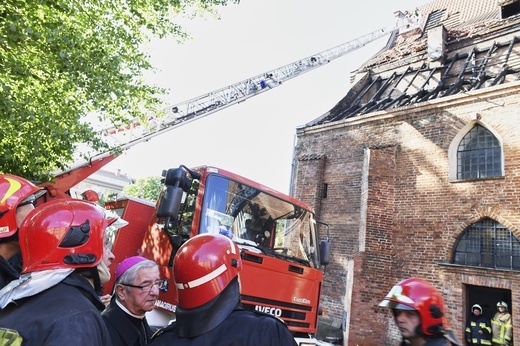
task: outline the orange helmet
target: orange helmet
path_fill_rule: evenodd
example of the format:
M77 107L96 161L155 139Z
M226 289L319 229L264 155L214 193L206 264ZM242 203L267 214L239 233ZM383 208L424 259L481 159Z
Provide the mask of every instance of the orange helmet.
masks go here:
M11 236L17 232L18 227L16 219L16 208L25 204L32 203L39 197L45 193L43 188L36 186L27 180L17 176L6 174L0 174L0 238L6 238Z
M180 247L174 259L173 272L178 294L179 306L184 309L192 309L203 305L219 295L230 283L238 274L242 268L242 262L238 246L228 237L218 234L206 234L197 235L190 239Z
M393 309L404 310L414 310L418 312L421 319L421 330L423 334L429 336L441 333L448 328L447 321L444 314L444 304L442 296L435 287L425 280L413 277L401 281L395 285L379 305L379 306Z
M103 239L105 229L109 223L105 216L104 209L93 203L82 200L63 198L44 203L32 210L22 223L19 230L20 244L23 261L22 273L51 269L68 268L84 268L95 267L102 259L104 246Z

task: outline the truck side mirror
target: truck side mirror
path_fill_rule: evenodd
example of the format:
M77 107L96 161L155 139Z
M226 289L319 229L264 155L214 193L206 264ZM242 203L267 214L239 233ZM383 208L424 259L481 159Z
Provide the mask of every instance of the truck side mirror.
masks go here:
M166 186L170 185L171 186L176 186L180 188L186 192L188 192L191 186L191 180L187 178L186 171L181 168L175 169L168 169L167 171L163 171L163 177L164 177L163 181Z
M329 264L330 262L330 242L327 240L321 240L320 243L320 264L325 266Z
M183 195L183 189L179 187L172 186L166 185L164 190L162 191L156 214L157 218L170 218L177 221Z

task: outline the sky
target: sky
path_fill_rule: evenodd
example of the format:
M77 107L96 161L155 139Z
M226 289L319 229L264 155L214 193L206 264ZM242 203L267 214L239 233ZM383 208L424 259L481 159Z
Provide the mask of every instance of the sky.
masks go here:
M356 39L375 30L395 24L394 11L412 11L429 0L385 0L354 2L346 0L241 0L240 4L231 4L219 9L220 19L212 18L182 21L192 38L184 43L178 43L172 38L153 42L148 48L152 64L159 70L155 75L148 75L150 82L170 90L164 101L169 105L183 102ZM182 164L188 167L209 165L228 170L285 193L289 193L291 171L297 128L317 118L328 111L345 96L351 86L350 79L351 73L386 44L387 36L327 64L290 80L280 86L240 103L167 132L148 141L131 147L103 169L115 172L119 170L136 179L152 176L160 176L163 169L174 168Z

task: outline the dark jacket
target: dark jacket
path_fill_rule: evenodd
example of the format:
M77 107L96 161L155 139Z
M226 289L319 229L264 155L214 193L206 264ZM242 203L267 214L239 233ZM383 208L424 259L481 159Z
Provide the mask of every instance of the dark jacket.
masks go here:
M176 335L175 322L157 331L154 335L151 345L156 346L167 345L184 346L186 345L197 346L291 346L296 345L294 338L286 326L282 321L271 315L250 311L246 311L237 306L226 319L215 328L204 334L191 338L181 338Z
M492 340L491 332L492 332L490 320L482 315L476 316L472 313L470 317L466 324L465 333L465 337L466 341L471 340L468 344L475 345L492 345L491 338ZM482 334L479 334L479 331L482 331Z
M153 333L146 320L146 318L140 319L134 317L128 314L119 307L113 298L109 306L102 313L102 317L107 327L113 346L143 346L147 344Z
M445 338L443 337L439 337L441 338L432 339L428 340L426 344L423 346L444 346L457 345L449 341Z
M1 255L0 258L0 289L1 289L7 285L7 284L13 280L17 279L19 276L19 272L14 268L10 262L5 260Z
M462 344L451 342L447 339L441 336L431 339L429 339L424 346L462 346ZM400 344L403 346L407 346L411 345L406 341L404 341Z
M23 337L23 346L62 345L72 345L99 346L110 345L110 340L108 332L102 319L100 313L104 306L88 281L80 275L74 272L58 284L33 296L21 299L6 306L0 313L0 327L15 330Z

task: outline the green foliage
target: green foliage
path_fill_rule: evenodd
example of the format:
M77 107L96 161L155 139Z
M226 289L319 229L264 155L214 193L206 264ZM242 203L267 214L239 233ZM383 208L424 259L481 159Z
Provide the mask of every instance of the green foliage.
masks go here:
M99 121L108 122L118 126L136 118L144 121L151 112L156 113L161 107L160 96L166 92L158 87L148 85L144 80L143 73L151 68L148 55L139 48L155 37L173 36L182 41L188 34L172 19L178 15L196 16L215 12L214 7L226 5L229 1L237 4L240 0L86 0L2 0L0 4L0 150L2 157L0 164L0 172L16 174L35 181L47 181L53 171L64 169L73 159L77 143L84 143L96 152L107 149L90 122L83 121L87 115L95 114Z
M162 189L163 185L161 182L162 177L158 176L159 177L150 177L138 179L135 184L130 185L123 187L123 193L127 195L141 198L146 199L153 202L156 202Z

